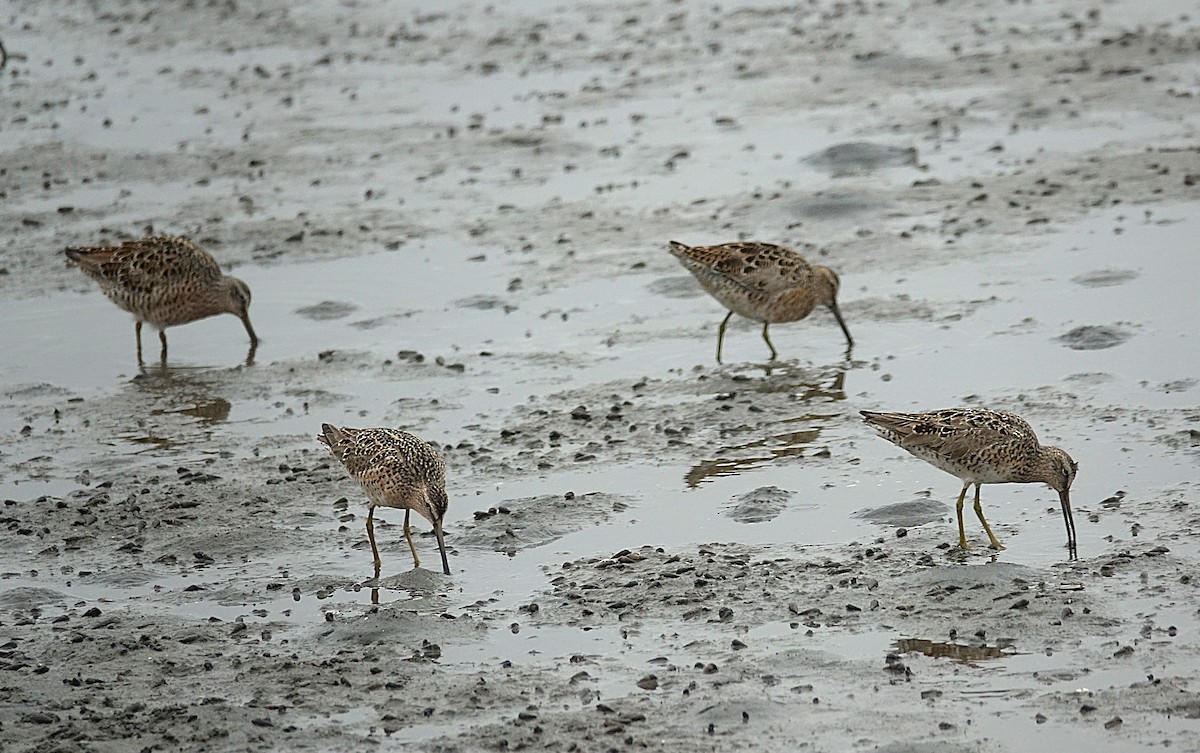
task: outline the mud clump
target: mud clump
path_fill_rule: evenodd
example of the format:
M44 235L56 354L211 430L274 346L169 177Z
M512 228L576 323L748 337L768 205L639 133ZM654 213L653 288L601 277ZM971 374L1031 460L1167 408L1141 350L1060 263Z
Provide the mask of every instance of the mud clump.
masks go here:
M863 510L856 512L853 516L881 525L904 527L913 527L941 520L949 511L948 506L942 503L926 499L906 501Z
M295 314L314 321L322 321L333 320L346 317L358 309L357 305L351 303L327 300L317 304L297 309Z
M1103 269L1082 274L1072 278L1072 282L1087 288L1109 287L1120 285L1133 280L1139 276L1135 270Z
M806 163L828 171L836 175L857 172L864 172L893 167L916 166L918 159L916 147L903 147L865 142L848 142L831 146L806 158Z
M1132 334L1128 329L1114 325L1087 325L1074 328L1056 339L1074 350L1099 350L1114 347L1121 344L1130 338Z
M788 491L775 486L763 486L736 498L728 513L729 517L741 523L758 523L770 521L777 517L786 507L789 500L794 496L794 492Z
M548 543L588 526L605 521L615 513L627 508L629 500L621 496L597 492L585 494L544 495L507 501L501 506L474 513L476 520L454 539L456 546L491 550L509 554Z

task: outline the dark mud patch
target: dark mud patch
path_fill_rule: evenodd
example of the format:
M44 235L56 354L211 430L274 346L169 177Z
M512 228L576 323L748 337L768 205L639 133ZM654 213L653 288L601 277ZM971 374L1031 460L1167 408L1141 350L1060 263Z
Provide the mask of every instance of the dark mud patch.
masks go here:
M541 610L542 619L592 629L616 624L631 625L652 622L728 624L731 628L775 622L808 629L862 629L885 621L912 635L946 635L950 631L1010 636L1022 646L1035 641L1073 642L1082 629L1096 636L1119 626L1103 602L1095 600L1081 584L1080 575L1071 571L1056 572L1005 563L944 567L931 555L907 544L893 543L885 545L853 546L835 556L778 547L767 550L735 544L714 544L672 551L646 546L604 558L589 558L566 563L552 578L552 601Z
M1088 325L1075 328L1055 339L1073 350L1099 350L1115 347L1123 343L1133 335L1132 331L1126 327L1118 325Z
M2 393L7 400L27 400L43 398L64 398L72 395L71 391L56 385L43 383L39 384L30 384L14 386Z
M415 312L413 311L405 311L396 313L384 315L355 321L350 323L350 326L360 330L370 330L386 326L398 320L411 317Z
M795 215L812 221L827 221L855 217L871 212L876 212L886 205L880 198L867 195L819 192L813 195L801 197L793 201L789 202L788 206ZM818 253L816 245L810 243L792 244L793 248L811 260Z
M462 533L455 536L455 544L462 547L486 549L509 554L555 541L563 536L604 521L628 508L631 498L605 493L594 492L585 494L544 495L507 501L497 507L475 512L475 522L464 526Z
M1200 379L1194 378L1185 378L1183 379L1174 380L1162 384L1158 387L1165 393L1174 393L1187 391L1193 389L1200 383Z
M1121 285L1136 279L1139 275L1137 271L1124 269L1104 269L1090 272L1072 278L1072 282L1084 287L1091 288L1109 287Z
M346 317L358 309L357 305L348 302L332 301L327 300L317 304L297 309L295 313L300 316L315 321L321 321L334 320Z
M768 373L742 373L736 366L708 371L698 367L686 381L642 379L634 382L611 382L534 398L513 408L500 422L504 429L479 434L465 451L477 469L515 470L534 467L539 470L645 458L649 452L660 459L710 457L697 465L691 480L697 482L742 466L742 460L762 461L816 443L825 425L851 419L838 403L845 400L843 369L806 369L782 363L771 367ZM480 452L481 447L492 447L495 452Z
M850 321L868 319L873 321L892 322L908 320L950 323L960 321L974 313L984 306L996 303L998 299L994 297L967 301L943 302L935 303L925 300L915 299L905 293L890 298L864 297L853 299L842 305L843 310Z
M687 274L657 279L646 286L647 290L653 294L672 299L688 299L701 297L706 294L699 286L694 277Z
M943 520L949 511L949 507L943 503L927 499L916 499L910 501L895 503L856 512L854 516L881 525L900 527L913 527Z
M484 311L487 310L500 310L507 314L517 310L517 306L506 300L500 297L492 295L481 294L481 295L472 296L455 301L454 305L459 308L471 309Z
M795 493L775 486L764 486L753 490L736 498L727 509L727 516L741 523L758 523L765 522L775 519L786 507L788 502L794 497Z
M68 595L52 589L36 587L17 587L0 592L0 609L15 611L36 610L47 606L63 604L69 599Z
M835 175L872 171L884 168L915 166L918 160L917 148L882 144L871 142L848 142L831 146L804 159L807 164L827 171Z
M877 578L866 573L861 560L798 557L735 544L715 544L674 551L646 546L605 558L589 558L566 563L551 581L559 608L542 612L570 625L598 627L616 622L629 623L659 619L708 622L760 622L766 620L809 620L841 624L860 621L863 611L881 608L872 593L880 585ZM871 558L888 556L879 550L870 549Z
M1102 372L1081 372L1083 373L1070 374L1063 379L1065 381L1083 386L1089 386L1093 387L1112 383L1116 378L1113 374Z
M416 658L437 658L429 646L449 642L460 642L478 639L489 627L466 613L450 619L444 616L447 603L439 602L423 603L421 612L406 606L384 605L370 608L360 614L358 610L344 612L327 610L325 625L313 628L319 642L327 645L348 644L358 646L382 646L393 652L407 653Z
M1188 688L1183 678L1177 677L1156 678L1152 675L1146 679L1121 687L1089 690L1085 693L1055 692L1044 699L1046 710L1055 717L1083 717L1089 725L1111 730L1122 725L1125 718L1132 718L1135 714L1154 713L1160 716L1159 723L1163 724L1173 717L1182 720L1200 720L1200 694ZM1120 651L1122 660L1136 655L1136 651Z

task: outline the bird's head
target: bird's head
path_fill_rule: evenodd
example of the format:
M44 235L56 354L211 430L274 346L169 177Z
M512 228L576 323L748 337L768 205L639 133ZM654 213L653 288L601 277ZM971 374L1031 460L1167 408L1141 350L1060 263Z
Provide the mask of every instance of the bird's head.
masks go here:
M257 344L258 338L250 322L249 315L249 309L251 301L251 292L249 286L242 280L233 276L225 275L225 289L226 295L225 310L241 319L253 345Z
M447 575L451 574L445 546L442 523L448 507L448 497L443 486L439 486L429 488L426 499L428 513L423 513L431 522L435 533L443 566L443 572Z
M1041 480L1054 489L1059 492L1060 496L1068 494L1077 473L1078 465L1066 451L1056 447L1044 447L1041 462Z

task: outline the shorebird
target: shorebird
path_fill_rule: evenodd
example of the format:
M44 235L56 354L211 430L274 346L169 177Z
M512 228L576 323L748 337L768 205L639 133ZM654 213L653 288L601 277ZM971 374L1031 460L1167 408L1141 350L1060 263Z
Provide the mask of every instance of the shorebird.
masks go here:
M161 361L165 364L167 356L166 328L224 313L231 313L241 319L250 338L250 361L259 341L249 321L250 288L240 279L222 273L218 264L210 254L185 238L167 235L127 241L112 247L74 247L65 249L66 256L99 283L104 294L118 306L134 315L138 363L143 364L141 332L144 321L158 329L161 343Z
M338 427L325 423L317 440L326 446L343 465L350 476L358 481L368 499L369 505L366 527L374 558L375 575L379 575L381 560L374 536L373 516L376 505L405 509L403 532L411 551L416 569L421 566L409 528L410 512L415 510L432 524L437 541L445 575L450 574L443 536L442 522L448 507L448 499L445 489L445 462L438 451L415 435L396 429Z
M963 521L963 504L968 487L975 485L974 509L994 549L1003 549L985 518L980 504L980 485L987 483L1044 483L1058 492L1068 537L1067 546L1073 555L1076 545L1076 536L1069 496L1078 466L1064 450L1040 444L1034 431L1026 421L1012 413L978 408L953 408L917 413L886 413L861 411L865 421L883 437L915 456L959 478L964 483L956 504L960 547L968 550Z
M853 345L853 340L841 315L836 299L840 284L839 276L827 267L810 264L796 252L784 246L758 242L736 242L710 246L690 246L670 240L669 250L697 279L704 290L730 310L718 329L717 362L721 363L722 344L727 324L734 313L763 323L762 337L770 349L772 361L778 356L768 334L769 324L795 321L805 318L819 304L830 309L845 335L848 347Z

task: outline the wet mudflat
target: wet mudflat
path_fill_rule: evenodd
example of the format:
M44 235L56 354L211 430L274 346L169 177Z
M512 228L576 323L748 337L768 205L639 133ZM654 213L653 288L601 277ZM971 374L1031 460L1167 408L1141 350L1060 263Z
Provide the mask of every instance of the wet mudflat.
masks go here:
M1196 493L1200 400L1193 288L1200 221L1200 21L1186 4L1060 3L808 5L633 3L421 7L395 3L15 5L3 21L5 118L0 134L0 267L0 432L0 748L23 751L414 749L957 751L1200 748ZM969 553L953 548L956 481L873 436L856 412L964 404L1014 410L1075 457L1079 560L1068 561L1055 493L1032 485L984 488L987 516L1008 549L995 555L968 517ZM188 233L251 285L261 346L248 366L242 326L224 316L171 331L171 364L136 368L131 322L61 258L61 247L153 232ZM313 438L321 423L399 426L440 443L449 465L451 577L411 568L397 512L377 516L384 574L373 581L361 493ZM839 272L852 351L828 313L771 329L782 360L770 364L756 324L732 320L721 367L713 359L721 310L666 252L666 240L708 244L741 237L786 243ZM420 536L423 559L437 560L432 536Z

